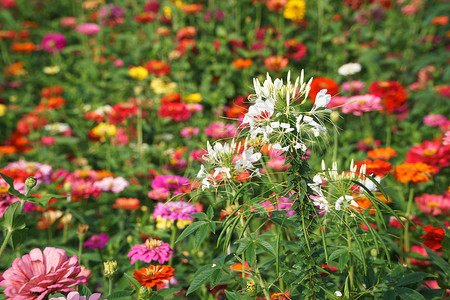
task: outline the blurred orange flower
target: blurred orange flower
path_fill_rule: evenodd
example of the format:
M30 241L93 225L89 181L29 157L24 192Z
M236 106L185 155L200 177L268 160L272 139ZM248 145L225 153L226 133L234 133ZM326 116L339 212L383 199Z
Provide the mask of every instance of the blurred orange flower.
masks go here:
M367 154L370 159L377 160L382 160L386 161L393 157L397 155L397 152L392 148L388 147L386 148L380 148L368 151L368 153Z
M11 46L12 51L19 53L25 53L32 52L35 48L35 47L34 43L30 42L25 42L23 43L13 43Z
M140 200L136 198L118 198L113 206L114 208L128 210L132 211L133 210L138 210L140 207Z
M420 162L415 163L405 163L395 167L394 175L395 179L403 183L413 182L418 183L424 182L428 182L434 172L434 168L431 166Z
M449 20L449 17L444 15L440 15L442 16L438 16L434 17L431 21L431 24L436 26L440 25L444 25L448 24Z
M252 66L253 62L251 59L238 59L234 61L233 62L234 67L235 67L240 70L248 68Z

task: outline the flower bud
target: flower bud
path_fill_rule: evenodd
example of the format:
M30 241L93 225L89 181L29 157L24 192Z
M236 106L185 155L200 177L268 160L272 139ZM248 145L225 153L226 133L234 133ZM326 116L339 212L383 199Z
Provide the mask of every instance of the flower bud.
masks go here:
M332 111L330 114L330 118L333 123L336 123L338 120L339 122L340 116L339 112L335 111Z
M249 280L247 283L246 289L247 293L250 297L255 297L256 295L256 290L257 290L255 282L253 280Z
M104 262L104 274L108 279L112 279L114 275L117 271L117 261L106 261L108 262Z
M37 183L37 179L33 177L28 177L25 181L25 196L28 196L31 190L35 187Z
M376 250L375 248L370 251L371 256L376 257L378 254L377 248Z
M150 294L149 288L143 286L139 288L138 295L137 300L145 300L149 298Z
M79 224L77 229L78 233L78 235L82 235L84 236L87 232L89 228L89 225L87 224Z

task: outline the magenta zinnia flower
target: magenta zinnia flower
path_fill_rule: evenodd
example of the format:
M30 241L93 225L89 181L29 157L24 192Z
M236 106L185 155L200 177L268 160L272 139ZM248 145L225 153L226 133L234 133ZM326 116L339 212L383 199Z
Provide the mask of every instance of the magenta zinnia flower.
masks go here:
M424 141L422 144L414 146L410 148L406 155L407 155L406 163L413 163L420 162L425 163L434 167L437 174L441 167L446 167L450 165L450 146L445 146L438 141Z
M21 299L40 300L45 298L52 293L73 291L72 287L83 283L87 280L84 276L76 277L81 272L81 268L78 263L78 256L67 257L65 250L51 247L46 247L43 252L37 248L32 250L21 258L16 258L12 264L12 267L7 270L3 273L4 280L0 282L0 286L7 287L4 291L5 295L12 299Z
M173 251L170 247L168 243L164 243L161 239L152 238L150 241L148 238L144 244L140 244L133 246L128 255L131 259L131 264L138 260L143 261L149 263L153 261L157 261L161 264L170 260L173 253Z
M163 203L159 202L155 208L153 215L152 217L156 219L158 215L162 218L168 219L172 221L179 220L193 220L193 218L189 215L197 212L194 206L188 202L180 201L171 201L173 202Z
M94 235L89 238L86 242L84 242L83 246L90 249L100 249L104 248L106 244L110 239L111 238L107 235L103 233L98 234L100 235Z
M41 43L44 50L50 53L53 53L61 51L66 45L66 39L64 35L60 33L49 33L44 36L42 41Z
M189 179L181 176L173 175L161 175L156 177L155 178L150 186L154 189L163 188L164 188L168 190L175 190L175 194L179 194L182 193L181 188L186 186L189 185L190 181Z
M357 116L361 115L365 112L378 111L383 109L382 101L380 97L374 95L368 94L363 95L359 95L353 96L347 99L347 104L342 107L342 112L346 114L352 113Z

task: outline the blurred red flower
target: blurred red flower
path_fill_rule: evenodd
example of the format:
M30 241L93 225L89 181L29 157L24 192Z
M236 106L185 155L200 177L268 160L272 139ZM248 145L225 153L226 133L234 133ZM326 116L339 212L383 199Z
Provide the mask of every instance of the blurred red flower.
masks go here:
M441 244L445 236L445 233L443 228L439 227L434 227L427 225L422 229L427 233L419 238L425 239L424 244L424 245L433 250L441 249L442 245Z

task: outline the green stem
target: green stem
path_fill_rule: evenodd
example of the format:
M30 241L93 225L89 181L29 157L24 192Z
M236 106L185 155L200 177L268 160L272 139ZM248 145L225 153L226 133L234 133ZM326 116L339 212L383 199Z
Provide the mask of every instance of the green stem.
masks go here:
M390 147L392 135L392 129L390 120L389 116L386 116L386 123L385 121L386 127L386 147Z
M410 250L409 231L409 221L406 221L405 227L404 230L404 242L406 261L408 266L410 266L410 262L409 257L406 256L406 253ZM406 211L406 217L409 218L410 216L412 205L413 198L414 194L414 188L412 184L410 184L409 189L409 194L407 206Z
M109 281L108 288L108 295L111 295L112 291L112 278L109 278L108 281Z
M137 126L137 146L139 154L138 154L140 159L142 158L142 154L143 136L143 129L142 111L142 107L140 99L138 101Z
M277 226L278 230L277 238L276 253L276 277L279 278L279 283L281 292L282 291L284 291L284 281L283 281L281 276L280 275L280 259L279 261L280 253L280 240L283 235L281 230L281 226Z
M349 280L350 282L349 287L350 293L353 289L354 281L354 273L353 258L351 253L352 247L352 239L351 234L348 227L347 228L347 240L348 244L349 260L350 267L349 268ZM346 212L345 217L345 221L347 224L348 226L348 215Z
M271 298L269 292L267 291L267 287L265 285L264 280L263 280L260 272L258 267L256 263L255 264L255 272L257 276L259 283L267 300L270 300Z
M4 240L0 249L0 258L9 240L10 239L13 232L14 231L10 229L7 234Z
M172 231L170 241L170 247L173 251L174 250L176 238L177 232L177 228L174 220L174 222L171 229L172 229ZM172 254L170 261L169 260L169 265L172 266L173 259L173 255Z
M79 241L78 256L78 260L81 264L81 260L83 248L84 235L79 235Z

